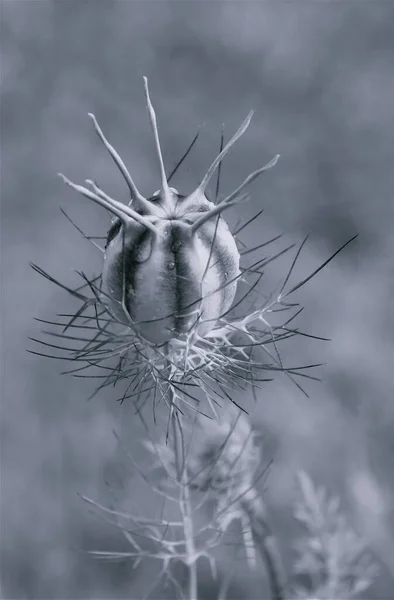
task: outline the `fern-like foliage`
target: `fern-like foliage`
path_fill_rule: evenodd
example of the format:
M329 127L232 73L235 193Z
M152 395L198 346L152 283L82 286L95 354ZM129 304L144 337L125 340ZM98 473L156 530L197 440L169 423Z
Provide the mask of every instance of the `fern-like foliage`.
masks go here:
M293 566L294 575L310 583L294 586L294 597L305 600L349 600L369 588L377 575L378 571L365 542L351 527L341 510L339 497L330 496L324 487L315 485L307 473L301 472L297 475L301 494L295 506L294 516L307 529L307 535L297 540L295 544L297 558Z

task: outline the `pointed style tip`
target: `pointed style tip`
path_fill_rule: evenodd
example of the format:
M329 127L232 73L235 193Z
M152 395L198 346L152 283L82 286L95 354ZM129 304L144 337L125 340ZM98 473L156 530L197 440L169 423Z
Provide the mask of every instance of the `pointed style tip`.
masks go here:
M254 110L250 110L242 125L244 127L244 131L248 128L253 117L255 113L255 111Z
M197 189L197 190L204 192L212 176L223 159L235 143L245 132L249 126L251 120L255 111L251 110L246 118L236 132L229 141L226 145L217 156L209 168L206 174Z
M144 88L146 98L150 97L149 96L148 78L145 76L143 76Z
M278 154L268 163L267 162L266 169L268 169L274 167L278 162L281 156L282 155Z
M88 117L92 120L94 127L96 131L99 135L101 137L103 137L103 135L98 124L98 122L95 115L93 113L89 112L88 114L87 112Z
M162 189L165 197L169 199L171 195L169 189L162 156L157 125L156 116L150 97L148 86L148 80L145 76L143 77L145 94L149 118L154 137L157 157L158 159L161 177Z
M98 188L98 187L93 180L89 179L85 179L85 183L92 187L93 189L97 190Z

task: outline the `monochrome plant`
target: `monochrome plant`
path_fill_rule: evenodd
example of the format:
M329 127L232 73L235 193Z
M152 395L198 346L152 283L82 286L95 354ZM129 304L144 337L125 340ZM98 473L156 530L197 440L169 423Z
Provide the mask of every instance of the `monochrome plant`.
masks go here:
M131 197L127 205L112 198L94 181L86 180L88 188L60 175L68 186L108 211L112 220L103 248L98 239L87 235L64 213L78 231L103 254L103 273L89 277L80 270L81 285L72 289L33 264L35 271L73 295L82 305L72 314L62 315L60 320L40 320L54 328L44 333L60 341L33 340L57 354L32 353L71 361L73 367L66 372L100 381L92 396L105 388L124 386L117 400L132 403L146 433L144 446L152 462L148 474L126 449L128 460L163 506L159 516L151 518L111 508L83 495L84 501L121 532L130 544L130 552L92 551L97 558L132 561L134 569L144 558L160 562L160 573L152 593L164 579L172 586L173 596L195 600L199 597L199 560L208 559L214 579L219 577L214 553L236 523L240 540L250 570L261 560L273 599L307 598L312 592L316 598L353 597L373 581L373 568L361 568L358 558L365 546L347 528L336 501L329 501L322 490L316 490L306 474L299 475L303 498L294 515L308 527L309 538L298 545L299 555L294 567L294 576L308 571L313 580L312 590L293 584L284 569L258 483L267 474L270 461L262 456L259 440L237 398L250 386L256 399L260 389L277 371L285 374L306 395L299 379L317 379L307 372L319 364L284 366L278 345L295 336L325 339L302 331L293 324L302 309L291 297L356 237L347 242L313 272L296 283L289 282L306 238L295 252L289 268L278 288L268 295L258 287L269 264L293 249L293 244L253 260L250 256L265 251L281 238L276 236L251 248L242 241L242 233L262 212L231 230L221 214L233 207L242 206L249 198L245 192L246 186L277 163L279 155L254 171L230 194L222 198L220 192L221 161L250 125L252 111L226 145L222 133L219 153L194 191L184 196L168 184L197 141L198 133L174 169L167 176L162 156L155 113L144 77L146 99L160 173L161 189L147 199L140 193L122 159L104 135L94 115L90 114L95 130L125 180ZM149 428L143 415L148 409L156 420L156 411L166 406L166 424ZM174 563L182 563L189 572L186 587L174 574ZM215 199L209 199L208 185L217 171ZM224 584L220 593L222 600L227 592ZM325 522L330 533L322 535Z

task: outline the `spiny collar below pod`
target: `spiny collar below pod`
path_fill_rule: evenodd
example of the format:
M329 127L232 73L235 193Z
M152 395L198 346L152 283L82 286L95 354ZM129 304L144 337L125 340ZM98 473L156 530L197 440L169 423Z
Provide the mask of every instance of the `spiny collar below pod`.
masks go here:
M208 184L223 158L249 125L253 112L249 114L238 130L214 160L198 187L190 195L182 195L168 184L161 151L155 112L150 99L147 78L144 77L145 93L150 123L153 132L161 179L161 189L149 198L145 198L138 190L122 159L104 135L94 115L90 113L96 132L122 174L130 191L131 201L126 205L112 198L90 180L85 180L91 189L75 184L61 174L64 182L78 192L111 212L114 218L107 240L102 277L102 299L116 320L131 327L137 334L152 344L161 345L173 339L193 339L197 336L204 336L215 327L218 320L229 311L234 299L240 274L239 263L240 257L235 240L221 214L225 210L246 200L243 189L259 175L276 164L279 155L264 166L251 173L238 188L216 205L209 201L205 193Z

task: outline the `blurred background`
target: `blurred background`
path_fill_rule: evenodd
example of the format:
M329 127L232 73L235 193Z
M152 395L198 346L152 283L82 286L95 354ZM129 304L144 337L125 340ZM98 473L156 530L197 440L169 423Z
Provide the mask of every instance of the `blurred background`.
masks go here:
M109 223L106 213L62 184L55 174L60 170L77 183L90 176L117 199L127 200L125 184L94 133L86 112L94 111L104 131L124 159L143 194L152 194L160 184L144 100L142 76L148 76L167 170L175 164L202 124L200 139L173 182L183 194L193 190L218 150L222 123L230 137L252 107L256 111L251 127L223 163L222 193L229 193L252 171L280 152L279 164L251 186L252 202L225 214L230 226L265 209L241 239L252 246L283 232L286 242L299 244L306 234L310 236L294 272L294 283L314 269L356 232L360 237L296 295L306 309L296 322L305 331L333 339L329 344L301 337L281 347L287 365L327 362L317 374L324 382L303 382L309 399L281 375L264 387L255 406L241 397L266 439L267 455L274 460L264 494L287 566L292 562L292 544L300 531L292 519L295 472L301 467L340 498L354 528L367 537L381 567L381 576L363 598L394 598L394 313L393 309L394 247L394 5L390 2L177 2L5 0L1 5L1 163L2 375L1 430L1 581L3 598L69 599L142 597L154 566L142 565L132 573L129 564L98 564L81 551L89 549L125 549L120 535L88 514L77 493L104 501L107 480L116 480L121 462L112 429L123 429L138 449L143 433L130 405L119 406L108 389L87 403L95 383L60 374L69 364L28 354L26 348L37 350L27 337L39 337L40 324L33 317L52 320L57 313L69 313L77 307L70 297L31 270L30 260L70 286L80 283L72 269L99 274L102 256L63 218L62 206L88 235L105 235ZM232 598L258 597L244 563L239 563ZM137 479L129 484L133 504L150 511L148 493ZM291 260L276 262L262 285L265 292L282 279ZM216 598L208 582L202 598Z

